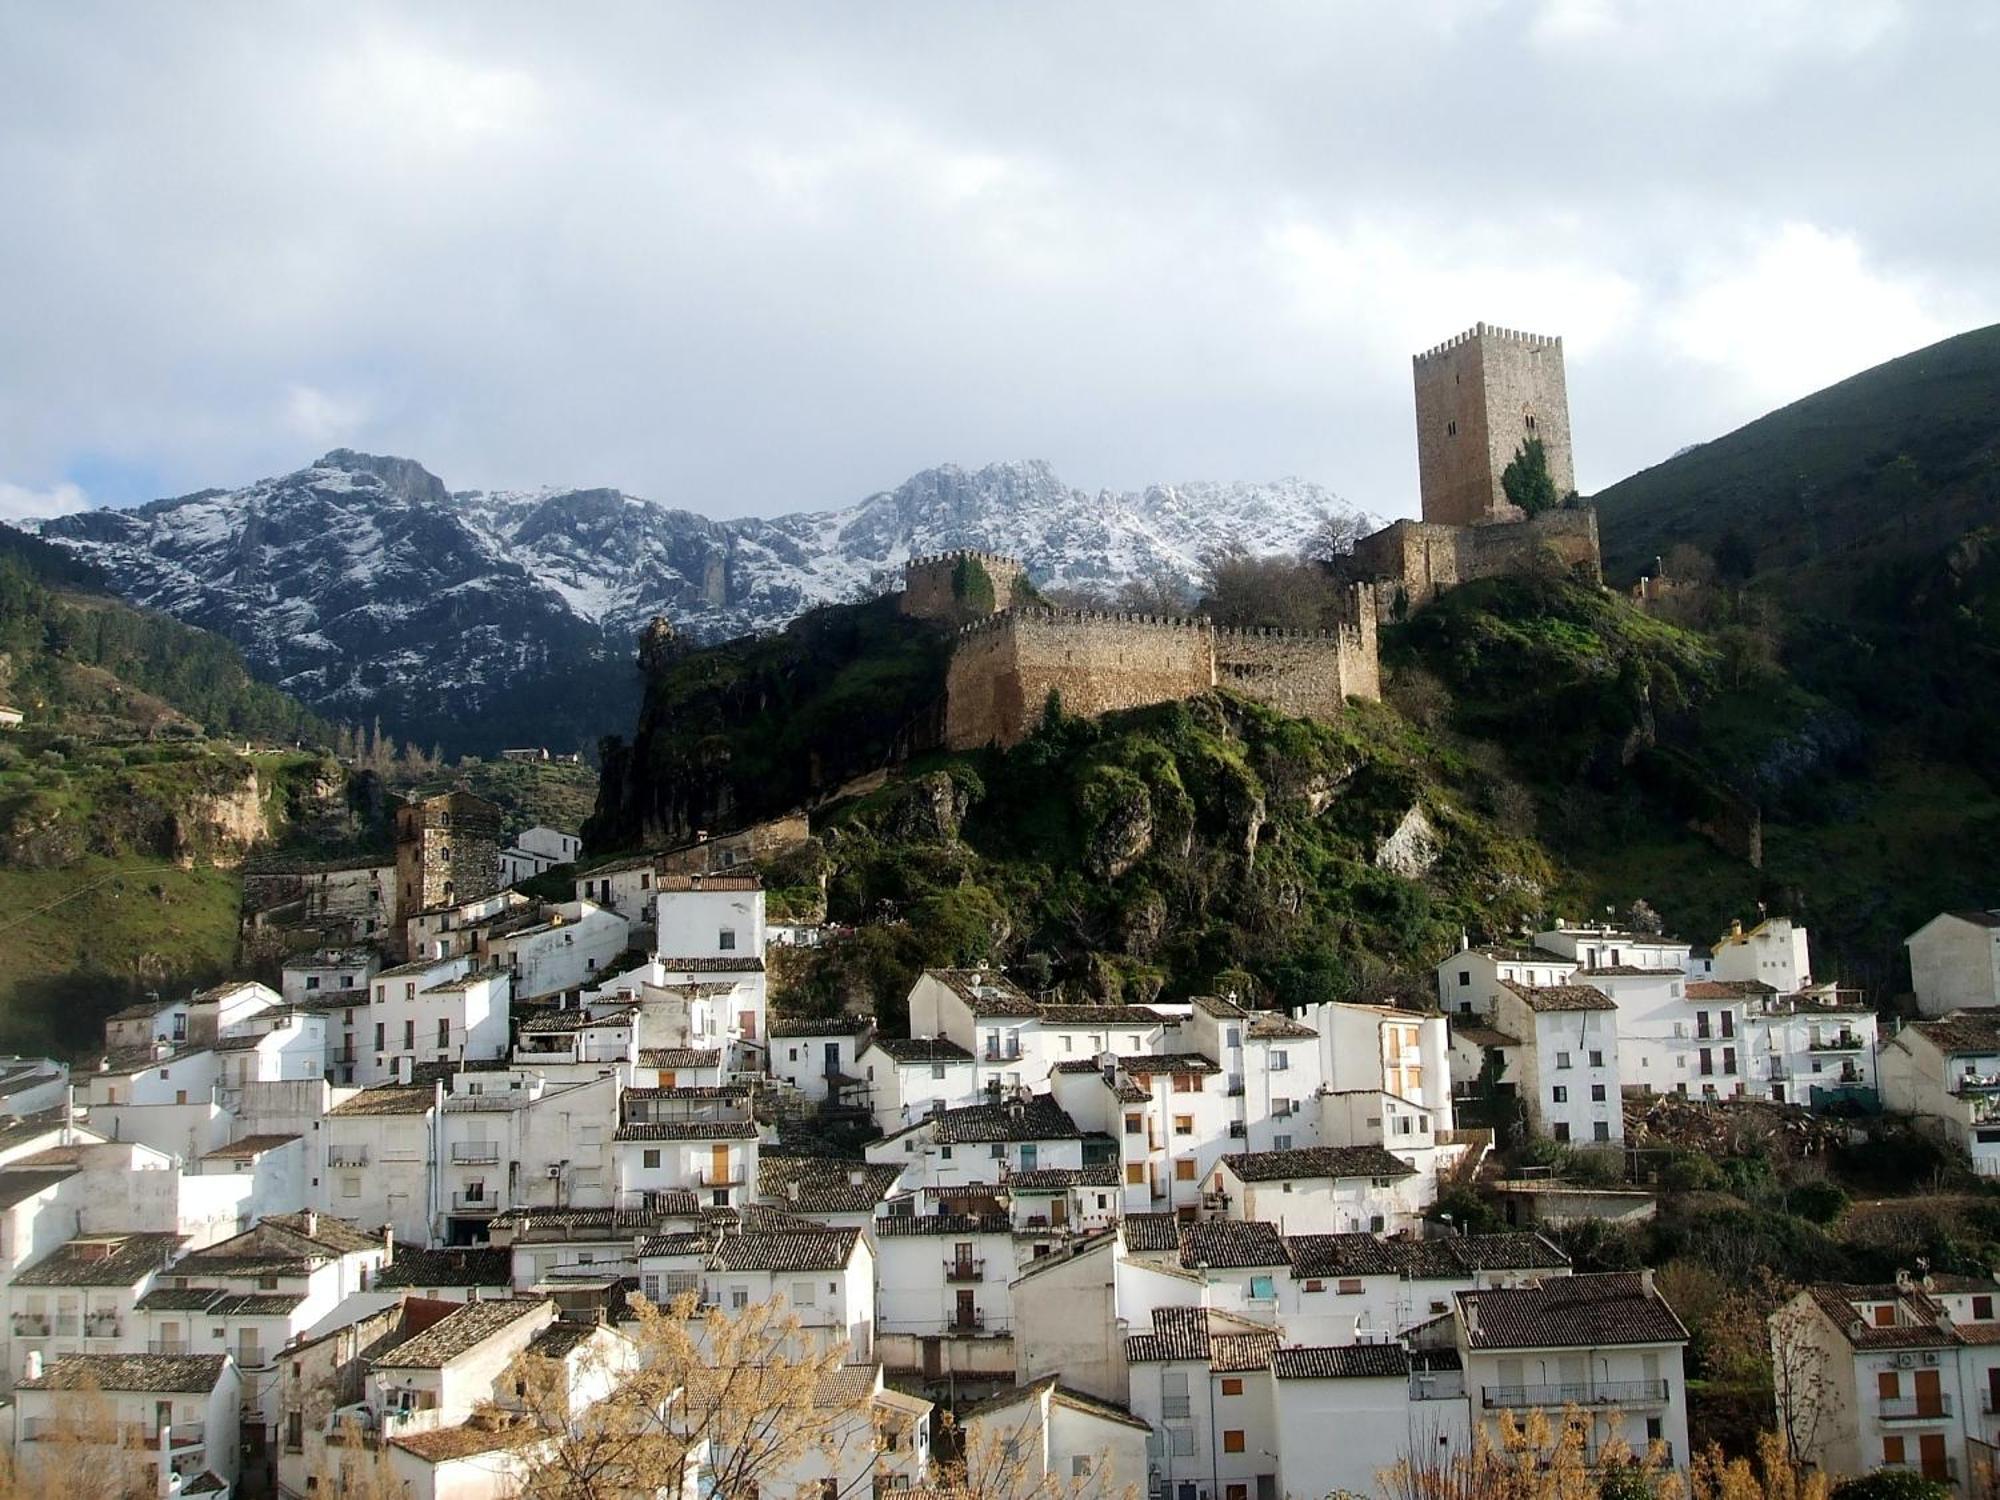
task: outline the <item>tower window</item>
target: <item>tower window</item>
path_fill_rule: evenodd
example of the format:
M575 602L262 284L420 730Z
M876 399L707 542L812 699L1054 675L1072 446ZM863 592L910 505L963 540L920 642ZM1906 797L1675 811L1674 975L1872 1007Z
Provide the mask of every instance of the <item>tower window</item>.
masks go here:
M1532 414L1528 414L1525 419L1526 430L1531 433L1536 430L1536 419Z
M1455 420L1447 422L1447 436L1457 436L1457 424Z

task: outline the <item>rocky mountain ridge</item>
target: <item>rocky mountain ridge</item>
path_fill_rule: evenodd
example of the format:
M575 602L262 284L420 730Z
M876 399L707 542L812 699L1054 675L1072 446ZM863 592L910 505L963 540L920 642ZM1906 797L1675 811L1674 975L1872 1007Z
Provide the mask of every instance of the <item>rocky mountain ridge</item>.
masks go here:
M414 461L337 449L307 468L235 489L210 489L125 510L94 510L41 522L40 534L96 563L124 597L229 636L260 672L331 717L382 716L394 733L484 751L514 739L571 747L626 725L637 688L626 669L635 630L655 613L667 615L684 635L704 641L776 629L813 606L879 590L910 556L964 545L1019 555L1043 587L1106 585L1159 575L1191 585L1206 550L1230 542L1256 553L1295 551L1324 515L1351 510L1327 489L1304 481L1156 486L1126 495L1070 488L1042 461L933 469L839 510L720 521L611 489L455 492Z

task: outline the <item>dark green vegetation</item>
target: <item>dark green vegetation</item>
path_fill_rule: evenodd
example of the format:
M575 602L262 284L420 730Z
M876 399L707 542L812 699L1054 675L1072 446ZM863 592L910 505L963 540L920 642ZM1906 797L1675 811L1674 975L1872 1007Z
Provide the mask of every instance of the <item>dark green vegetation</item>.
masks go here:
M779 633L676 656L648 681L633 742L610 738L601 745L602 777L596 813L584 835L591 851L682 843L699 830L729 828L818 800L847 782L937 741L949 636L935 626L900 615L894 596L810 611Z
M392 776L389 785L398 795L421 796L462 786L502 808L504 827L510 835L540 823L573 833L579 830L591 813L599 786L596 768L577 762L462 761L448 770L439 770L411 781Z
M1531 517L1555 507L1562 499L1548 470L1544 443L1540 437L1529 437L1517 450L1501 476L1502 487L1508 501Z
M1037 985L1060 985L1071 994L1128 1001L1221 988L1289 1005L1380 994L1420 955L1447 952L1461 926L1510 922L1541 905L1552 871L1534 841L1509 827L1506 782L1478 760L1439 750L1391 710L1364 704L1337 725L1286 719L1246 700L1220 694L1086 721L1057 715L1012 752L926 759L889 786L836 809L825 818L820 853L771 872L787 899L822 880L833 921L872 924L826 953L803 987L821 1001L867 998L892 1015L920 964L1010 962ZM1441 835L1442 853L1424 880L1406 879L1374 865L1377 846L1418 805Z

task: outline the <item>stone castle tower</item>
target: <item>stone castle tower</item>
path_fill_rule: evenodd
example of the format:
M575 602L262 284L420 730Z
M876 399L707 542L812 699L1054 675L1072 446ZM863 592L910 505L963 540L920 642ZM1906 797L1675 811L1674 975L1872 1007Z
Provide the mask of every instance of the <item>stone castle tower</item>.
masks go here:
M1413 358L1422 515L1424 522L1462 526L1523 519L1520 512L1506 501L1501 475L1526 438L1541 438L1556 491L1565 495L1576 489L1561 339L1481 324Z
M904 615L961 625L1011 609L1024 589L1026 573L1018 559L974 549L959 549L913 558L906 564L899 608Z
M502 813L497 805L462 789L406 801L395 813L397 884L396 918L399 928L417 913L488 895L499 889L499 860Z

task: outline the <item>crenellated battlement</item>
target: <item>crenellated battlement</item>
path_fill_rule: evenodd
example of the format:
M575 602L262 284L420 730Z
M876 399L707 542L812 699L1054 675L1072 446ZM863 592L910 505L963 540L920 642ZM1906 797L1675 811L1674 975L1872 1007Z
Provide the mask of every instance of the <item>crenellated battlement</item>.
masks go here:
M1034 729L1053 694L1066 712L1082 717L1193 697L1222 685L1291 714L1329 719L1342 711L1347 696L1380 698L1373 588L1359 584L1348 591L1348 619L1331 630L1218 627L1208 617L1020 606L964 623L958 630L947 678L946 743L956 749L1016 743Z
M1016 557L975 548L958 548L912 557L904 565L905 575L916 569L953 564L963 559L974 559L984 564L1005 569L1016 573L1025 571L1023 563Z
M1027 580L1019 559L974 548L960 548L912 558L903 569L904 584L898 609L906 615L948 623L959 623L990 616L1009 608Z
M1422 366L1479 340L1524 346L1530 350L1561 349L1562 338L1480 323L1470 329L1412 356L1414 366Z

